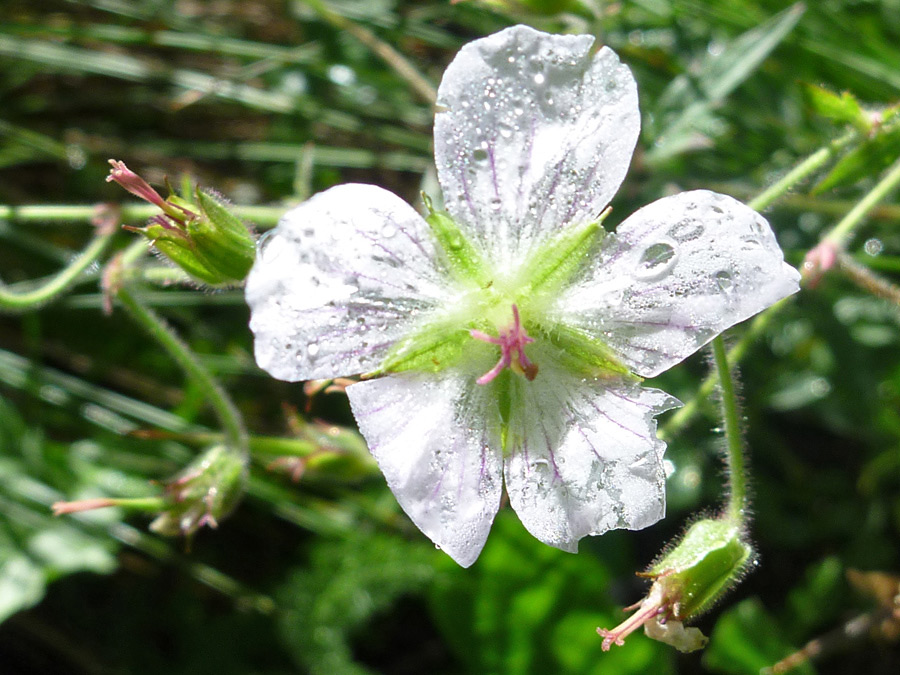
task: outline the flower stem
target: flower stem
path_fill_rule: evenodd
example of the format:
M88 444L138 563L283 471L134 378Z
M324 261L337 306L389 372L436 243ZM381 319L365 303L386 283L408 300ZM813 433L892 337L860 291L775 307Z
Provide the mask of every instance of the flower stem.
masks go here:
M857 262L850 256L843 252L839 252L837 257L839 269L854 283L864 290L874 295L888 300L900 306L900 288L871 271L868 267Z
M79 255L66 267L44 285L34 290L19 293L6 289L0 281L0 313L17 313L35 309L56 299L72 286L83 272L103 255L112 239L114 232L110 227L105 231L101 231Z
M900 160L898 160L870 192L865 195L821 240L835 244L838 248L842 249L854 230L874 207L900 185Z
M718 336L712 342L715 364L722 397L721 403L725 434L727 462L730 488L727 509L727 516L738 525L743 527L746 516L746 474L743 442L740 424L740 413L732 373L729 367L728 359L722 337Z
M179 365L189 377L198 384L218 417L224 432L228 447L246 457L248 452L247 433L237 408L217 381L161 317L135 297L128 288L122 287L117 290L116 298L143 329L162 346Z
M859 134L854 130L835 140L821 148L801 162L791 170L787 174L748 203L753 210L762 211L787 193L790 189L826 164L841 150L857 138Z
M0 220L18 223L60 223L89 221L96 216L96 205L67 205L53 204L51 205L32 205L18 206L0 205ZM275 225L285 211L285 206L256 206L246 205L230 207L237 216L251 220L261 227L270 227ZM122 222L131 222L145 220L158 213L159 209L155 205L136 202L119 206Z
M794 185L824 165L838 149L852 141L857 132L852 132L824 147L803 161L782 179L748 203L754 209L762 209L770 205ZM874 188L831 230L822 238L838 245L843 243L856 225L860 223L866 215L900 183L900 162L899 160ZM702 383L693 399L675 413L660 430L660 439L670 440L699 413L701 403L712 393L717 381L717 376L711 373ZM753 341L764 331L778 313L790 302L791 298L785 298L755 317L747 331L738 342L727 354L728 361L736 365L743 359Z

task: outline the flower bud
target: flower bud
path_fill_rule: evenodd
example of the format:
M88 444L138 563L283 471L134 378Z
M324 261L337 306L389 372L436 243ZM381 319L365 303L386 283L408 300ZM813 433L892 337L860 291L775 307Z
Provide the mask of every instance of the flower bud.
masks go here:
M120 162L109 160L113 168L108 179L116 182L133 194L159 207L162 212L150 219L147 225L141 228L129 227L125 228L141 233L149 239L160 252L194 278L214 286L234 284L243 281L253 264L256 251L254 238L242 221L232 214L217 196L196 188L193 203L174 194L164 199L145 181Z
M705 647L707 639L697 628L685 628L683 622L706 610L742 577L743 571L753 555L753 549L744 538L742 529L727 519L704 519L692 524L679 543L642 575L654 580L647 597L637 605L637 611L623 623L611 630L598 628L598 633L605 638L602 646L605 652L614 644L622 645L626 636L642 625L648 637L670 644L685 653Z
M219 444L208 449L189 465L174 479L164 486L168 502L167 508L150 524L150 529L165 536L191 535L204 526L217 527L219 520L229 514L236 506L242 494L246 475L246 464L238 454Z

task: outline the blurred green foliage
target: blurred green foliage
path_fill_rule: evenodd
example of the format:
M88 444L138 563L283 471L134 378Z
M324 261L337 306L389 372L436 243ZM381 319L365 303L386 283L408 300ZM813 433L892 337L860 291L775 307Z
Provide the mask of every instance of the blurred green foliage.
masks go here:
M900 566L900 309L833 274L793 299L740 366L753 474L757 569L699 624L713 638L705 655L681 656L640 636L604 655L594 628L612 625L644 589L632 574L643 569L694 513L717 508L721 495L720 444L714 402L670 443L669 515L661 524L640 533L615 532L583 543L577 557L544 547L527 535L510 512L502 512L481 558L469 571L456 568L405 520L380 478L367 471L332 473L327 462L290 465L306 471L272 472L272 453L255 453L247 496L239 510L216 531L201 531L190 547L146 532L147 519L112 510L53 519L49 504L61 499L149 495L196 455L203 435L218 431L200 390L120 312L103 315L98 269L91 269L68 297L35 313L0 318L0 621L0 672L7 673L580 673L757 672L875 605L850 589L844 575L851 568L897 573ZM7 0L0 11L0 254L0 275L7 288L25 290L62 267L92 236L86 215L69 207L121 200L123 194L104 181L109 156L125 160L156 184L188 173L242 206L270 205L255 218L263 229L289 204L341 181L373 182L414 200L430 167L432 111L410 80L372 49L388 45L434 85L461 44L521 20L546 30L593 33L619 52L638 80L645 128L632 171L615 203L611 223L674 188L708 187L748 199L850 126L866 134L835 164L766 212L794 264L900 155L895 117L873 118L900 100L900 3L896 0L824 0L801 6L773 0L674 0L539 2L204 0ZM303 435L292 421L299 410L337 425L353 425L340 393L307 398L299 387L273 381L255 368L241 293L162 288L143 293L233 394L254 437ZM900 275L900 208L894 202L875 209L847 249L861 262L894 280ZM900 668L899 645L860 635L804 671L894 673ZM708 367L700 355L661 377L659 386L689 401ZM120 233L114 245L123 250L133 239Z

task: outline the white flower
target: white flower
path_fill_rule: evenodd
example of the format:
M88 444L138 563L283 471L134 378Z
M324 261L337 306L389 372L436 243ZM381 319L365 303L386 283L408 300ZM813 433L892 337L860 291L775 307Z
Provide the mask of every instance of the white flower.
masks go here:
M363 373L372 376L346 389L358 425L401 506L423 532L464 567L473 563L484 545L505 484L510 502L527 529L543 542L572 552L582 537L616 528L642 529L664 516L663 442L657 439L654 416L679 404L671 395L638 384L684 359L722 331L799 289L797 272L785 263L770 227L760 215L728 196L700 190L664 198L638 211L610 234L603 233L601 213L624 178L640 130L637 91L632 75L608 47L593 53L591 36L556 36L517 26L465 45L448 68L439 89L435 131L436 162L447 213L431 211L426 219L393 194L368 184L332 187L289 212L262 246L246 287L258 364L279 379L294 381Z

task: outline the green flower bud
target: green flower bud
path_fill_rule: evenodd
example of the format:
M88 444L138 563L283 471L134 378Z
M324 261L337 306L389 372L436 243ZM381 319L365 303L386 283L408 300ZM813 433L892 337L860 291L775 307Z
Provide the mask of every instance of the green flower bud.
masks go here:
M172 194L165 200L145 181L120 162L109 160L113 167L108 179L116 182L133 194L159 207L162 212L154 217L143 228L125 227L146 236L161 253L194 278L210 285L219 286L243 282L255 259L256 249L254 238L242 221L232 214L217 196L199 189L194 192L195 203Z
M239 455L221 444L210 448L200 455L174 479L165 485L167 507L150 525L151 530L166 536L191 535L204 526L217 527L219 520L229 515L236 506L243 492L246 475L246 463Z
M693 524L678 543L643 575L654 580L647 597L637 605L637 611L613 630L598 629L598 633L605 638L602 646L605 652L614 644L621 645L627 635L643 625L647 637L668 643L684 653L705 647L707 639L697 628L685 628L683 622L706 610L732 586L740 580L747 565L753 555L753 548L745 541L743 530L728 519L703 519Z

